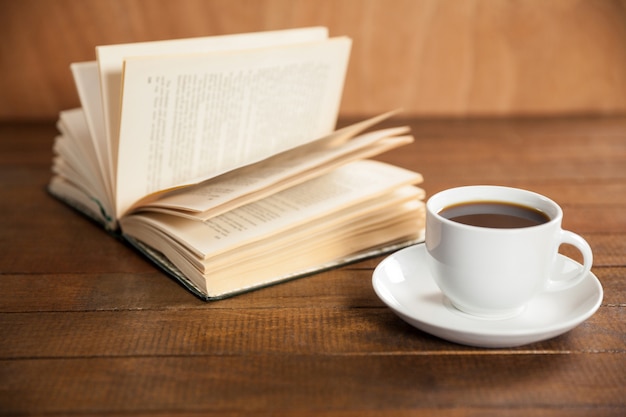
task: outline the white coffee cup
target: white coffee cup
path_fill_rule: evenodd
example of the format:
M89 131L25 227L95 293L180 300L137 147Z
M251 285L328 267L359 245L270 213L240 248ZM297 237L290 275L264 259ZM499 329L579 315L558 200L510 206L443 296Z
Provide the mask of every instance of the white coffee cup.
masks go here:
M528 302L539 293L545 291L557 291L574 286L583 280L591 268L593 260L591 247L581 236L561 228L563 213L558 204L544 196L533 192L514 188L495 186L468 186L445 190L431 197L426 204L426 230L425 243L428 255L430 271L436 283L453 306L466 313L476 316L499 319L511 317L521 313ZM465 224L443 217L441 212L448 207L473 202L497 202L524 206L543 212L548 218L544 223L527 227L507 228L485 227ZM582 253L584 267L574 276L559 276L557 265L558 248L563 244L572 244Z

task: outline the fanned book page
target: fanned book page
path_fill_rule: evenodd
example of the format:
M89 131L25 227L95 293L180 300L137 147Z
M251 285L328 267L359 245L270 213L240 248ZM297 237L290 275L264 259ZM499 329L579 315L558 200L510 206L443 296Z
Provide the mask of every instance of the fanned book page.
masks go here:
M350 42L346 37L319 42L229 53L225 52L178 56L126 58L123 75L121 123L117 153L116 212L122 216L141 196L173 187L191 184L219 175L245 165L260 161L273 155L309 142L331 132L335 124L350 48Z
M298 270L307 270L319 263L326 264L337 260L337 253L348 251L343 256L373 248L381 238L394 242L420 239L423 222L423 191L412 185L422 178L416 173L380 162L363 160L351 163L322 176L202 222L158 213L147 213L131 215L122 219L122 227L127 235L160 251L191 279L196 286L203 288L213 297L221 296L217 289L242 291L248 287L262 284L254 281L260 278L262 282L289 273L282 268L287 265Z

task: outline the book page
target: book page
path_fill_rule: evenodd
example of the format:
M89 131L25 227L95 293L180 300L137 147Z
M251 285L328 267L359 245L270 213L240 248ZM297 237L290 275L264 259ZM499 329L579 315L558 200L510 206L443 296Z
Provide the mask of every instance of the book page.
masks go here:
M328 135L296 148L273 156L258 163L246 166L216 177L196 184L152 194L142 199L134 206L133 210L149 210L155 208L161 208L199 213L208 210L229 200L233 200L252 191L262 188L265 183L271 184L280 181L285 177L292 177L295 173L293 160L297 160L298 169L304 169L300 165L314 166L319 165L320 159L324 161L367 146L388 136L400 135L409 131L408 127L391 128L372 132L366 135L357 136L362 132L380 122L392 116L397 111L392 111L349 125L335 131ZM242 181L231 187L224 183L232 180L237 181L236 177ZM219 190L211 190L218 184L223 184Z
M311 141L332 131L337 118L351 43L348 38L334 38L326 41L233 53L228 52L182 56L129 58L125 64L117 175L117 214L122 215L140 198L151 193L172 187L195 183L261 160L275 154Z
M192 276L206 274L213 282L221 275L235 281L239 279L242 273L251 272L257 275L263 274L258 268L262 264L264 271L274 275L278 264L285 264L292 260L290 255L300 252L299 258L309 258L320 255L326 261L343 258L363 249L383 245L388 245L401 240L406 241L419 239L422 235L424 223L424 204L420 199L423 195L423 190L413 186L404 186L355 204L323 214L307 222L277 231L268 238L251 241L222 252L199 258L190 253L180 243L177 236L170 236L151 223L138 224L132 221L126 225L126 229L132 231L134 238L152 244L153 248L167 254L170 259ZM375 241L363 242L364 234L374 232ZM402 225L401 230L391 230L398 225ZM294 269L283 273L292 273L298 270ZM313 263L306 267L314 267Z
M257 287L273 281L282 280L350 260L365 252L372 255L384 248L390 250L398 245L423 239L424 217L423 191L414 186L404 186L341 209L330 211L302 224L280 230L268 237L259 239L206 258L199 258L191 254L181 244L177 235L170 236L149 222L135 222L131 219L125 230L130 230L135 238L148 243L168 258L186 277L208 295L213 296L240 291L248 287Z
M116 170L117 148L121 109L120 105L121 99L122 74L124 59L128 57L151 56L174 54L204 53L214 51L233 51L323 40L328 37L328 29L323 27L311 27L273 31L192 38L145 42L98 46L96 52L100 76L100 86L102 97L105 133L111 157L112 167L112 173Z
M62 135L56 139L54 149L58 157L54 162L53 168L54 172L61 174L70 181L79 186L92 198L96 200L110 216L113 209L104 181L97 168L98 162L96 152L90 140L90 134L82 108L61 111L57 126Z
M326 138L270 158L259 163L227 173L211 180L165 193L152 202L138 205L137 211L160 211L201 221L220 214L324 174L348 162L371 157L399 146L413 142L412 136L393 136L407 132L408 128L400 127L371 132L360 136L336 146L325 146L334 138Z
M89 131L88 141L93 148L96 157L98 170L103 180L110 201L113 201L113 169L106 134L98 66L96 61L74 63L70 66Z
M203 222L198 222L178 217L155 213L131 215L121 220L122 230L132 236L136 223L148 222L187 247L189 251L199 258L206 258L258 240L267 238L286 229L298 226L350 206L384 194L395 188L414 183L422 178L413 172L376 161L357 161L344 166L320 177Z
M306 251L314 249L328 259L346 255L355 252L357 249L346 246L334 249L332 244L350 235L358 237L365 230L371 230L376 224L380 231L377 243L389 242L401 237L416 237L422 226L422 217L421 208L424 203L418 200L419 188L407 186L361 204L344 209L335 215L323 217L309 223L278 233L269 240L257 241L224 253L219 256L205 258L199 262L194 259L190 263L204 274L214 276L220 273L232 276L233 265L237 265L237 272L253 272L259 265L259 261L265 261L265 267L271 267L278 257L282 263L287 263L291 260L289 256L282 256L283 253L298 251L298 245ZM389 229L399 222L404 223L404 230L399 233L390 233ZM415 225L411 227L406 224L406 219L414 221ZM317 247L313 246L315 241L323 243ZM243 258L248 266L241 265ZM274 257L270 260L269 253L273 253ZM369 242L365 247L372 247ZM311 256L305 253L300 256Z
M67 135L60 135L55 138L53 149L55 156L53 160L52 172L71 182L92 198L97 199L94 195L96 191L97 186L90 175L89 166L85 164L81 154L76 151L76 147L72 145L72 141Z

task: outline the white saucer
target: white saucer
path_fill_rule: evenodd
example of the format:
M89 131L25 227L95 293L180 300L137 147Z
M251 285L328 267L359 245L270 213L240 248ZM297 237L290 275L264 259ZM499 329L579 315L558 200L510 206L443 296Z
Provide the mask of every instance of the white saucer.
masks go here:
M423 244L405 248L387 257L375 269L373 275L373 287L380 299L405 321L415 327L431 334L450 341L466 345L491 348L514 347L552 338L572 329L590 317L600 306L603 296L602 286L595 275L591 273L579 284L571 288L557 292L544 292L534 298L520 315L507 319L497 320L478 318L462 312L453 307L443 295L429 273L426 263L426 250ZM558 258L564 273L572 273L582 268L580 264L560 254Z

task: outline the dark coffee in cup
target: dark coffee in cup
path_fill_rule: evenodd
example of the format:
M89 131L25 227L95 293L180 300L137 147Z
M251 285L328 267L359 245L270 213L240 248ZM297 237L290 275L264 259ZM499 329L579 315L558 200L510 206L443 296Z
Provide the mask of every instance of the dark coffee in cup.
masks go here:
M447 219L460 223L473 226L504 229L530 227L546 223L550 220L549 216L542 211L534 208L509 202L487 201L473 201L471 202L465 202L448 206L442 209L438 214Z

